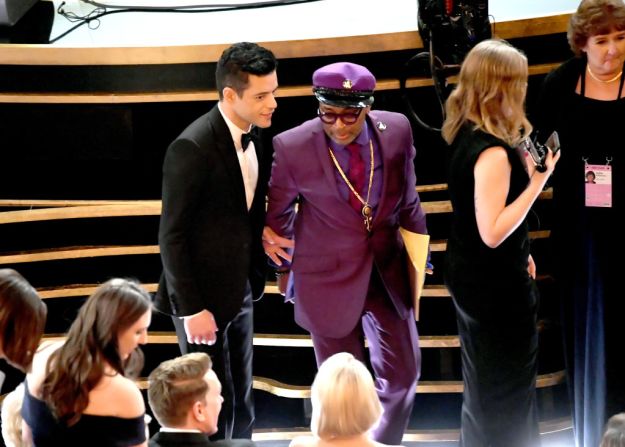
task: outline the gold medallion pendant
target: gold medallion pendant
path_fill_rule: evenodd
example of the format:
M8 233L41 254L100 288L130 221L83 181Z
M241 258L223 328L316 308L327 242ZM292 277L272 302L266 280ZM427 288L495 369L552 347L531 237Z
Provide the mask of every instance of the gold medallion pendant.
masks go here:
M365 228L366 226L367 231L371 231L372 213L372 207L369 205L365 203L361 211L362 215L364 218Z
M367 231L371 232L373 212L372 208L369 204L371 189L372 189L374 169L374 160L373 145L371 139L369 141L370 163L369 181L368 183L366 200L362 198L360 194L356 191L338 162L331 148L328 146L329 155L341 177L351 192L358 200L362 204L361 213L364 218L364 224Z

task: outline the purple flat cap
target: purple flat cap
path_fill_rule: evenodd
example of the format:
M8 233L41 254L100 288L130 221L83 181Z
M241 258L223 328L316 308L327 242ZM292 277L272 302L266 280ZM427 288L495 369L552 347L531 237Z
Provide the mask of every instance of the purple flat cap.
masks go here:
M346 62L339 62L322 67L315 71L313 75L313 92L320 103L336 107L349 108L363 108L372 104L374 99L373 94L376 84L376 80L372 73L364 66Z

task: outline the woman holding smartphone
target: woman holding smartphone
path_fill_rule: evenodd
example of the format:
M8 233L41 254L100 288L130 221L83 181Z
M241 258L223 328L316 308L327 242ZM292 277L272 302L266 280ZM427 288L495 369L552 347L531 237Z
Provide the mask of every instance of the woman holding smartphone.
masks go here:
M457 86L446 103L447 117L443 126L443 136L452 149L448 182L453 211L452 227L447 246L446 282L454 300L460 337L464 387L460 446L491 446L524 447L540 445L535 390L538 337L536 328L538 296L534 280L535 265L530 254L526 215L542 190L560 156L547 151L543 173L529 166L515 147L533 130L523 111L529 70L526 57L504 41L486 39L470 51L462 65Z

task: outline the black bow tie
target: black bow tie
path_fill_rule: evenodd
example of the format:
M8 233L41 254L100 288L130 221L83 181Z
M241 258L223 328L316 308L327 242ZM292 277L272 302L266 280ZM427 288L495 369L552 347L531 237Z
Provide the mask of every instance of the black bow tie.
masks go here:
M250 142L254 141L255 144L256 135L251 132L247 133L243 133L241 136L241 143L243 151L245 151L248 147Z

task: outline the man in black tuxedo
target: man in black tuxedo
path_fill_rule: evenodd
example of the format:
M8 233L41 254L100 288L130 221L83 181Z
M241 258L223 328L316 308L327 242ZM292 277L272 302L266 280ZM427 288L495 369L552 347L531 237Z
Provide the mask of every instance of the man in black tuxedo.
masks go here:
M182 353L205 351L212 357L214 370L223 385L224 406L219 419L219 430L213 439L251 438L254 419L252 381L253 300L261 297L264 289L266 260L261 241L264 223L266 190L271 162L262 148L257 129L269 127L276 107L275 92L278 85L276 70L277 62L271 51L252 43L236 43L223 52L216 68L216 84L220 99L213 109L189 125L167 149L163 169L162 208L159 232L159 241L163 270L155 303L156 310L172 315Z
M206 353L190 353L162 363L149 375L148 401L153 412L162 429L149 440L149 447L195 446L200 447L253 447L254 443L248 439L236 440L223 440L210 442L207 436L217 431L217 421L223 401L220 382L211 367L211 361Z

